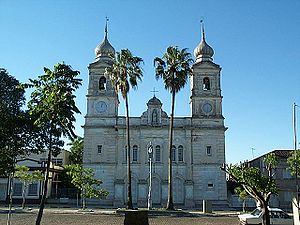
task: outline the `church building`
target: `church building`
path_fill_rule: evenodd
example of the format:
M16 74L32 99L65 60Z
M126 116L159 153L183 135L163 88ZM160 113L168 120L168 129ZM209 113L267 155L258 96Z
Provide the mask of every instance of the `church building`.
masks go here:
M202 39L194 51L195 59L193 66L193 74L190 78L190 99L185 100L189 101L191 115L184 117L174 117L174 129L172 157L173 163L173 198L175 207L182 207L186 208L201 207L203 200L211 200L213 205L227 205L227 191L225 173L219 169L225 161L225 133L224 118L222 114L222 100L220 78L221 67L213 62L212 57L214 53L213 49L206 43L204 29L202 29ZM94 200L98 205L116 207L125 207L127 199L126 129L125 116L118 115L118 97L112 85L110 78L105 75L105 68L112 65L111 54L115 54L115 50L108 40L107 27L106 25L104 39L95 49L96 60L88 65L89 79L87 99L87 113L85 117L84 132L84 167L95 169L95 176L103 181L102 188L106 189L109 193L106 199ZM133 205L140 207L146 207L147 203L149 183L149 164L148 149L150 141L153 146L152 183L152 190L151 194L153 207L162 207L166 205L168 189L168 139L170 116L163 110L163 103L154 95L145 105L145 110L140 117L130 117L132 187Z

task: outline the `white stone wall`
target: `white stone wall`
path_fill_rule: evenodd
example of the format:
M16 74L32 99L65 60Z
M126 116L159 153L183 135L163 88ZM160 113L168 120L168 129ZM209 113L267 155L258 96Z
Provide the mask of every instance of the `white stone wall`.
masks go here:
M226 200L226 184L225 175L219 168L225 159L224 144L224 130L202 128L195 128L190 125L190 118L181 118L174 120L177 122L174 131L174 136L173 145L177 146L182 145L184 149L184 162L173 162L174 202L178 204L193 207L197 201L201 202L203 199L214 200ZM103 126L100 126L99 122L94 126L87 126L85 129L85 138L84 161L85 167L96 169L96 177L103 179L102 187L111 192L105 203L119 207L125 205L127 193L127 165L125 160L126 130L124 125L125 121L121 117L119 120L118 129L108 123L102 122ZM149 178L149 169L147 147L151 140L153 146L159 145L161 149L161 161L153 163L152 172L153 170L155 197L155 204L163 204L167 201L168 157L169 153L168 148L168 140L169 126L154 127L150 126L138 126L139 118L133 118L130 131L131 143L131 150L134 145L138 145L138 158L137 162L132 162L131 166L132 172L132 180L133 202L140 206L146 206L148 192ZM208 144L212 147L210 156L206 155L206 147ZM101 155L97 150L97 145L103 145ZM213 187L208 187L209 182L213 184Z

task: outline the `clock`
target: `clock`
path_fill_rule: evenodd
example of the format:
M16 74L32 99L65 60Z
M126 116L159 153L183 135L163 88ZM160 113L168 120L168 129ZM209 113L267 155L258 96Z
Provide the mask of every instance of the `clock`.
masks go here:
M204 105L203 103L202 110L206 113L210 113L212 110L212 105L209 103L205 103Z
M95 103L95 108L97 113L104 113L107 109L107 104L103 101L99 101Z

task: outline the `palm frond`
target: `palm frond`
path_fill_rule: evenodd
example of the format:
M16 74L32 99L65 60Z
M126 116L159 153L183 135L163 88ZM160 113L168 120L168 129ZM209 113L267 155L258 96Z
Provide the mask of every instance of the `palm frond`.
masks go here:
M169 46L164 54L162 58L157 57L154 59L155 73L156 79L162 78L165 84L165 88L171 92L175 92L176 93L182 89L186 85L188 76L192 74L191 64L194 63L190 53L188 53L187 48L179 49L178 46Z
M130 89L130 86L135 89L136 89L138 80L142 80L143 72L141 65L143 63L143 59L139 57L133 55L129 49L121 49L120 52L117 52L113 62L112 66L107 68L105 73L109 76L115 89L116 93L120 92L121 93L124 100L126 96Z

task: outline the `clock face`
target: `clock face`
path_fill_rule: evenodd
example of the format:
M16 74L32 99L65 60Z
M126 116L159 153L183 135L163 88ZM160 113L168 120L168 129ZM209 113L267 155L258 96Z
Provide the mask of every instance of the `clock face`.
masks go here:
M106 111L107 109L107 104L103 101L98 101L97 103L96 101L95 108L97 113L102 113Z
M205 103L202 108L205 113L210 113L212 110L212 105L209 103Z

